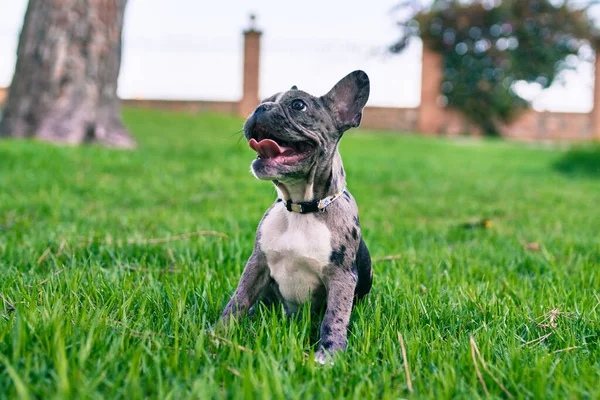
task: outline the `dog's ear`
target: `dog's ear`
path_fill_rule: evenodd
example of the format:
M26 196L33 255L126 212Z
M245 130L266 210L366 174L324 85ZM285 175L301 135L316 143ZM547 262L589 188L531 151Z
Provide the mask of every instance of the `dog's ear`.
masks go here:
M362 111L368 99L370 91L370 83L367 74L360 69L349 74L339 81L322 99L324 103L332 112L338 126L340 130L344 131L352 127L358 127L362 117Z

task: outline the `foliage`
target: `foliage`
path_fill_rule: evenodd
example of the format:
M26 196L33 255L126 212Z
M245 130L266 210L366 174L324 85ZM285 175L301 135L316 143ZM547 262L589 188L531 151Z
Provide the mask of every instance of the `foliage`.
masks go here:
M39 142L0 140L0 294L17 309L12 313L0 298L0 398L163 398L395 399L409 396L398 331L404 338L415 398L479 398L485 396L471 359L470 335L474 340L490 372L517 398L600 398L600 309L598 302L600 251L598 236L600 177L566 175L552 167L565 152L494 141L458 142L377 132L350 133L340 142L350 189L358 201L364 237L375 260L373 291L352 315L348 353L340 355L333 367L316 366L311 357L318 335L317 320L306 313L296 320L282 317L281 310L260 308L255 317L243 319L223 341L207 333L232 293L252 248L256 226L275 194L271 184L254 179L248 169L254 153L232 135L241 128L241 119L211 115L195 116L126 109L124 120L140 145L136 151L111 151L97 147L58 147ZM147 240L203 230L221 231L230 237L199 236L165 242ZM505 395L481 364L478 364L492 398ZM492 227L466 229L463 224L489 218Z
M414 36L420 36L426 46L443 55L444 61L444 78L441 86L446 106L459 110L489 134L498 133L498 124L509 122L530 104L515 92L514 83L520 81L538 84L542 89L551 86L563 70L574 67L579 59L587 53L581 50L590 42L595 44L596 31L587 15L586 8L576 8L569 3L546 0L506 0L495 3L484 1L435 0L430 7L415 7L399 24L402 30L400 39L390 48L392 52L401 52Z
M593 146L587 145L586 146L576 147L568 151L563 158L557 161L555 168L560 171L567 174L584 175L600 178L600 145Z

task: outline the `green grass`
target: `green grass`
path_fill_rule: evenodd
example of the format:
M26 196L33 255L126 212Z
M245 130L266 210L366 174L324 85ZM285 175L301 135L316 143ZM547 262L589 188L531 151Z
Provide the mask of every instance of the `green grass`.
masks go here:
M301 319L284 318L280 309L262 309L252 318L243 318L223 341L207 334L233 291L252 248L255 226L274 198L273 186L253 179L248 169L253 154L235 134L242 120L214 115L192 116L126 109L125 121L141 144L135 152L90 147L71 148L26 141L0 141L0 292L7 302L0 302L0 397L5 398L275 398L470 398L486 396L472 361L471 335L487 365L477 364L492 397L507 397L494 378L517 398L600 398L600 193L599 148L569 151L496 141L450 140L371 132L348 132L341 145L350 189L359 203L364 237L374 258L395 255L397 259L374 262L374 290L352 313L348 353L340 354L332 368L316 365L312 359L318 336L318 319L305 313ZM229 236L199 236L162 243L147 242L151 238L167 238L195 231L219 231ZM414 392L408 391L398 332L404 337ZM490 218L491 228L464 229L463 224ZM539 251L525 249L524 243L539 243Z

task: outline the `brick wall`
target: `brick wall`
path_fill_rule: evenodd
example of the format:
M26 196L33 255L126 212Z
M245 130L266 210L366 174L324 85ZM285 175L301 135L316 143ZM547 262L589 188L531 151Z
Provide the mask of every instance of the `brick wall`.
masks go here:
M525 140L590 140L594 139L591 113L571 113L549 112L539 112L530 110L522 115L510 125L502 128L502 133L505 137L514 139Z
M361 122L361 128L388 130L410 132L417 132L417 125L419 113L418 108L408 108L380 107L369 106L365 108Z
M172 111L196 113L208 111L227 114L238 114L239 102L231 101L200 101L170 100L148 99L122 99L120 103L124 106L136 108L146 108Z
M511 139L530 141L557 140L593 140L592 113L546 112L527 110L510 124L500 127L501 136ZM469 121L459 112L452 110L445 110L438 116L440 124L438 133L449 136L466 135L481 136L482 132L478 126Z
M8 94L8 88L6 88L0 87L0 107L3 105L6 100L6 98Z

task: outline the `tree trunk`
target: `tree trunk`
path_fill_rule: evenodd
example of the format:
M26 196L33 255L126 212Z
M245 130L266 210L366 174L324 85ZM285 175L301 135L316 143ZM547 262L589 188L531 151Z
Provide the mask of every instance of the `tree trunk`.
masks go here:
M116 147L134 147L135 143L126 130L121 121L119 100L117 96L117 84L121 60L121 38L126 0L30 0L27 9L17 51L17 63L0 126L0 135L21 138L35 137L43 140L73 144L93 142Z

